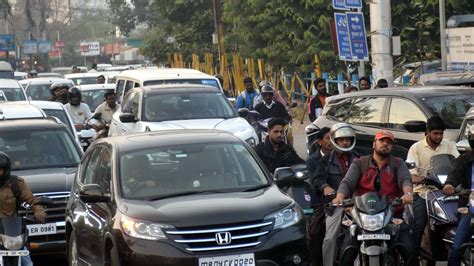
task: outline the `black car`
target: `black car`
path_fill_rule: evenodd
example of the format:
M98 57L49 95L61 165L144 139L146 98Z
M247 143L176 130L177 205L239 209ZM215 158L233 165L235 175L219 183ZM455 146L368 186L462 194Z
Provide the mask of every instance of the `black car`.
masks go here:
M401 87L378 89L340 95L329 98L321 116L313 122L313 126L307 127L307 133L312 132L311 127L317 126L315 128L330 127L337 122L344 122L350 124L356 130L357 138L356 150L363 154L370 154L375 134L382 129L390 130L396 138L393 153L405 159L411 145L424 138L424 133L427 119L432 116L440 116L444 121L447 127L444 137L455 142L465 115L474 101L474 92L473 88L457 87L444 87L426 86L424 87Z
M54 204L50 207L45 208L47 216L44 224L28 223L27 227L29 231L29 241L38 244L37 248L30 251L34 254L55 253L63 253L66 247L65 228L65 207L70 194L71 187L82 152L69 130L57 118L40 118L34 119L0 120L0 150L8 154L12 163L12 174L24 178L28 186L36 196L48 196L54 200ZM26 210L20 210L21 216Z
M287 265L308 265L306 226L303 211L291 198L281 192L273 182L270 175L250 146L230 133L214 130L175 130L135 134L101 139L93 144L82 158L67 207L66 227L68 239L68 255L70 264L80 263L95 265L238 265Z

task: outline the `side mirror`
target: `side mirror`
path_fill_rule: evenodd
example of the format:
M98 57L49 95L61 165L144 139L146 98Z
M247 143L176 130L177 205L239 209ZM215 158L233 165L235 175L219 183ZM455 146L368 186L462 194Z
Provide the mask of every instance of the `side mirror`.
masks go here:
M298 179L303 180L307 178L308 176L308 172L307 165L305 164L299 164L291 166L292 172L293 170L294 176Z
M96 135L95 134L93 131L89 130L81 130L79 134L79 138L83 139L87 139L92 138Z
M460 152L467 152L471 150L471 148L467 139L463 140L462 140L456 143L457 150Z
M95 120L101 119L101 113L96 113L90 118L93 119L97 119Z
M415 120L413 121L408 121L404 123L404 125L405 129L409 132L425 132L426 130L426 122L422 121Z
M54 205L52 204L54 203L53 200L51 198L44 196L40 196L42 197L38 197L35 202L35 205L48 206Z
M119 118L122 123L133 123L137 122L137 120L135 116L136 115L134 115L130 113L124 113L120 115Z
M275 168L274 176L274 180L279 187L282 186L283 186L292 182L296 179L295 175L291 167L281 167L276 169Z
M243 118L249 117L248 116L250 112L251 111L247 108L242 108L238 109L238 115Z
M297 107L298 103L297 105L297 102L292 102L292 103L289 108L293 108Z
M93 203L106 202L110 200L110 198L108 195L104 195L101 190L101 187L97 184L90 184L86 185L83 185L80 189L79 193L79 197L83 202L88 203Z

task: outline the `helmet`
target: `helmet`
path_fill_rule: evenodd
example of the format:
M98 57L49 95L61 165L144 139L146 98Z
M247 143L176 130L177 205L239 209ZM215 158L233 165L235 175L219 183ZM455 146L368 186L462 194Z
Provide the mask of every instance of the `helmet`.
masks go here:
M264 85L261 89L261 94L269 93L273 94L274 92L273 88L269 85Z
M474 125L471 125L468 132L468 139L467 137L470 146L473 151L474 149Z
M50 87L49 89L52 96L53 95L54 97L54 92L55 90L60 89L64 86L63 85L59 83L53 83Z
M260 81L259 86L261 88L266 85L272 86L272 85L269 81L265 80L261 80L263 81Z
M9 156L5 153L4 152L0 152L0 168L3 168L4 170L4 176L9 176L10 174L11 168L11 164Z
M349 125L345 123L338 123L334 125L333 125L330 130L330 140L333 147L336 151L341 152L349 152L355 147L356 141L356 135L354 129ZM352 142L350 147L346 148L341 147L337 145L336 140L339 138L352 138Z
M71 105L75 105L75 106L79 105L82 99L82 95L80 89L76 87L71 87L68 92L68 100ZM77 102L76 101L72 102L71 99L71 98L75 98L73 97L77 97L79 98Z

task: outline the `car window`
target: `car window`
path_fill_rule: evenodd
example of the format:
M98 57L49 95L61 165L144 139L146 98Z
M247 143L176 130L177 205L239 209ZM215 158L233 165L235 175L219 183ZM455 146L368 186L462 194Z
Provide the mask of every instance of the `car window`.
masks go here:
M141 86L140 85L139 83L134 83L134 87L136 88Z
M422 99L425 103L428 108L435 114L441 117L445 123L446 127L449 129L459 129L463 121L465 116L468 111L474 104L474 93L463 93L463 94L428 97Z
M97 107L104 102L104 95L110 90L104 89L99 89L101 90L96 90L82 91L82 101L88 105L92 113L93 112L94 112Z
M384 105L386 98L379 98L372 97L368 98L362 98L355 100L354 104L350 110L349 118L346 120L350 123L362 123L368 125L381 126L382 122L383 111Z
M389 123L388 127L396 129L405 130L404 124L405 122L414 120L421 121L426 121L426 117L425 115L416 104L408 100L399 98L393 98L391 102L389 116Z
M212 86L221 89L217 80L213 79L177 79L175 80L171 79L167 79L165 80L154 80L146 81L144 82L144 86L156 85L165 84L196 84Z
M116 91L118 96L120 96L117 98L121 98L122 93L124 89L125 81L126 80L118 80L116 87Z
M110 183L112 175L111 174L111 154L109 149L104 147L100 155L101 159L100 163L97 170L98 174L95 179L94 182L100 186L104 194L109 194L110 192Z
M135 92L131 92L125 96L124 100L121 106L122 106L122 112L125 113L131 113L132 109L132 100L134 97L136 93Z
M43 109L45 108L41 109L46 113L47 116L52 116L56 117L64 124L65 124L69 131L74 135L74 131L72 129L73 125L71 125L70 121L67 115L65 110L49 109Z
M84 85L97 84L97 80L96 77L81 77L77 78L70 78L74 83L76 85Z
M125 96L127 94L129 90L133 88L134 82L132 81L127 81L125 86L125 90L124 92Z
M331 103L328 107L327 111L326 111L325 115L331 118L342 121L345 120L346 117L348 113L351 108L352 102L353 102L351 97L350 99L346 99L335 103Z
M9 101L25 101L26 99L22 88L21 87L15 88L4 88L0 87L0 91L2 91L8 102Z
M131 104L131 112L134 116L138 118L139 105L140 97L141 94L139 93L135 93L134 97L132 98L130 102Z
M81 182L84 184L95 184L95 180L94 177L98 172L99 163L100 163L102 147L98 146L100 147L96 147L90 156L89 160L87 160L86 167L85 167L81 177Z
M26 130L4 131L0 133L0 150L6 153L10 156L12 163L12 169L19 170L47 168L76 167L80 160L80 155L71 134L70 135L65 128L59 130L51 129L37 130Z
M246 147L240 143L194 143L196 144L177 145L149 148L141 150L128 152L120 156L120 186L124 198L133 198L154 197L191 192L200 192L217 190L222 191L240 191L257 186L268 184L268 181L262 169Z
M51 94L49 89L50 89L51 84L47 83L49 84L32 84L27 87L26 92L27 96L33 100L41 100L45 101L50 99L52 95Z

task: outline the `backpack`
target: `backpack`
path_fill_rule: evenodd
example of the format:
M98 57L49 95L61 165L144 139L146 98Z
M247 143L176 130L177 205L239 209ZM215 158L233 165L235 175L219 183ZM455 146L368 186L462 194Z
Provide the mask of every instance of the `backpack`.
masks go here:
M10 181L10 186L16 200L16 212L18 213L20 207L22 202L21 197L21 193L19 185L18 177L14 176L10 176L9 183Z
M397 171L401 164L401 159L398 157L390 156L389 163L390 170L392 173L392 175L396 177L397 175ZM362 177L368 169L370 167L370 163L371 155L365 155L367 156L360 157L360 176Z

